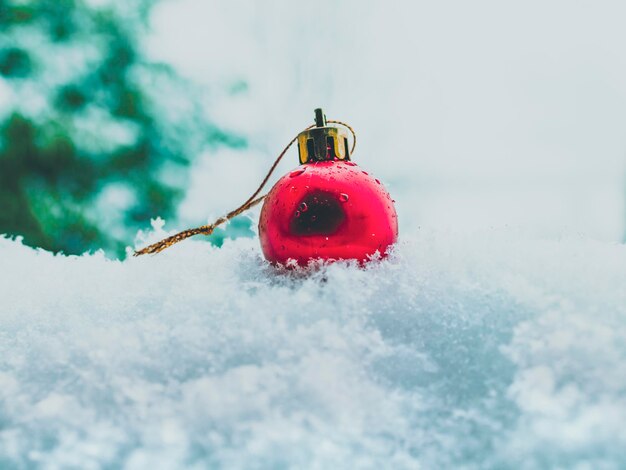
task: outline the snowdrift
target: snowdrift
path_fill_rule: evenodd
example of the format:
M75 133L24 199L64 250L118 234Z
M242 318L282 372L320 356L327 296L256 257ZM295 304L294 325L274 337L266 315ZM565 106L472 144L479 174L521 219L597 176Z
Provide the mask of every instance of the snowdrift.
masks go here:
M188 241L159 255L112 262L99 253L77 257L55 256L0 238L0 467L84 468L428 468L624 468L626 458L626 246L582 240L540 241L508 230L461 235L423 231L403 239L389 260L362 268L345 263L319 267L312 273L274 270L261 258L257 240L237 239L218 249L197 241Z

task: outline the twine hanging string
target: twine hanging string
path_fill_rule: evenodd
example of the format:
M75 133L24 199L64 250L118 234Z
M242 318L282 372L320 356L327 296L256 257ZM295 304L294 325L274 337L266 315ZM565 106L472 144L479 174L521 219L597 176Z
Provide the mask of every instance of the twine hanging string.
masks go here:
M146 254L156 254L175 244L193 236L201 234L206 236L211 235L217 227L255 206L265 199L268 194L258 197L285 154L298 138L297 134L287 145L278 156L270 168L268 172L257 189L242 205L216 220L210 224L185 230L164 239L135 252L133 256L138 256ZM349 125L343 122L335 120L327 120L327 122L337 124L346 127L352 133L353 139L352 147L350 153L353 154L356 146L356 134L353 128ZM301 132L306 131L316 126L312 124Z

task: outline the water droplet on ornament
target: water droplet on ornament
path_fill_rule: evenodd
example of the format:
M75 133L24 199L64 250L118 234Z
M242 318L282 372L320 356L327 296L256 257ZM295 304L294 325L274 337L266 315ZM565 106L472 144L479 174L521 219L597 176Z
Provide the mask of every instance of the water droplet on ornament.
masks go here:
M375 180L377 184L381 184L380 180L379 179L375 179Z
M341 193L339 197L339 198L341 202L347 202L349 198L348 194L342 193Z
M329 239L329 237L325 237L325 240L328 241Z
M292 171L289 175L292 178L300 175L305 172L306 168L299 168L297 169Z
M299 218L301 214L300 211L296 210L295 215L296 219L298 216Z
M357 166L356 163L355 163L351 161L346 161L345 164L351 166Z
M294 192L298 189L294 186L292 186L291 189L292 192Z
M308 209L307 203L303 202L299 205L299 210L302 212L306 212Z
M318 218L314 215L310 217L312 218L310 219L312 222L316 220Z

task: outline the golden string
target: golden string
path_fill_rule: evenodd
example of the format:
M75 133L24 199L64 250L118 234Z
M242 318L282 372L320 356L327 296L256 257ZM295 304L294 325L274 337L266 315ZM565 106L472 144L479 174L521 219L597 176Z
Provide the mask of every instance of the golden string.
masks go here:
M297 134L285 147L275 160L259 186L253 194L241 205L224 216L220 217L210 224L197 227L185 230L157 242L135 252L133 256L138 256L146 254L156 254L175 244L195 235L203 234L207 236L212 234L217 227L255 206L265 199L267 192L264 196L257 197L267 183L269 179L284 156L289 149L297 141ZM356 134L353 128L349 125L343 122L334 120L328 120L327 122L341 125L349 129L353 137L352 147L350 153L353 154L356 144ZM305 128L301 133L316 126L312 125Z

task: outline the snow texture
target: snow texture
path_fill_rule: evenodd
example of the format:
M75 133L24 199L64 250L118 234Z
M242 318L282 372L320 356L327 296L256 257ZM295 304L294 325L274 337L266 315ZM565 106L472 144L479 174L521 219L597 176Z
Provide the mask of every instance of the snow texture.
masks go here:
M403 239L390 259L360 268L345 262L304 271L275 270L262 259L256 238L229 241L220 249L192 239L157 256L111 261L101 255L57 256L0 238L0 468L153 468L523 468L618 469L626 464L626 246L583 240L542 241L508 230L465 235L424 231Z

